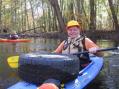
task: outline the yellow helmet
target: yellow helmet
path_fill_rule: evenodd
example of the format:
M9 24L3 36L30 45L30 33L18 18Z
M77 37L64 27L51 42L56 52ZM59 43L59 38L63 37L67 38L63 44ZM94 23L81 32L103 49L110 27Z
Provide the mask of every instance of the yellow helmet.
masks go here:
M76 26L80 27L80 25L77 21L73 20L69 21L67 24L67 28L74 26Z

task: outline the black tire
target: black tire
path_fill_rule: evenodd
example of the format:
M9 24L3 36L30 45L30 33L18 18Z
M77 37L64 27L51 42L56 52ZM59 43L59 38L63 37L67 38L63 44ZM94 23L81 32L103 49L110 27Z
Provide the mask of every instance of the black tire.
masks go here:
M68 81L70 81L76 78L78 74L79 70L79 60L76 56L70 55L71 56L67 55L51 54L52 53L48 54L41 53L43 54L35 53L28 53L30 54L26 54L20 55L19 65L18 72L18 73L21 79L25 80L25 81L33 83L38 84L38 85L43 83L45 80L50 79L56 79L64 83Z

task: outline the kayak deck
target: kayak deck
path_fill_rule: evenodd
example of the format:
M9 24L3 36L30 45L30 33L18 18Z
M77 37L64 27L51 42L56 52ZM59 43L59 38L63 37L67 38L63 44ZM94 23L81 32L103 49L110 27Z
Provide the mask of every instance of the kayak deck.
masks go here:
M94 78L95 80L95 78L99 73L103 65L103 58L101 57L91 57L92 62L85 68L79 72L79 76L74 80L73 81L68 83L64 85L64 89L82 89L88 85ZM16 84L11 86L12 87L6 88L9 89L37 89L37 86L33 84L25 82L26 81L21 81L17 83Z
M99 57L92 57L91 59L92 61L88 66L81 71L79 72L79 76L77 77L78 78L73 81L66 84L65 85L65 89L82 89L88 85L94 78L95 80L95 78L99 73L103 66L103 58Z
M14 85L9 88L6 89L37 89L37 86L23 81L19 82L18 83Z

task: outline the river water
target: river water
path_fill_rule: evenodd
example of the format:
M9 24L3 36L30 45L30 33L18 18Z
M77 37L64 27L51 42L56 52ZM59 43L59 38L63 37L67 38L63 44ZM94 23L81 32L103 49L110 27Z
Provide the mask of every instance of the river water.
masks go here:
M51 52L60 44L61 40L59 39L54 39L36 38L32 38L32 42L28 43L11 43L3 42L5 43L0 43L0 89L6 89L10 86L14 84L20 80L18 76L17 75L17 69L10 68L7 62L7 59L8 57L22 54L32 52L46 51ZM119 52L117 51L110 51L108 52L104 52L105 55L104 58L105 61L104 66L102 70L98 76L96 78L86 89L119 89L119 81L118 83L119 77L119 64L118 66L119 60ZM95 42L101 47L103 48L114 47L119 45L119 43L115 41L107 40L96 40Z

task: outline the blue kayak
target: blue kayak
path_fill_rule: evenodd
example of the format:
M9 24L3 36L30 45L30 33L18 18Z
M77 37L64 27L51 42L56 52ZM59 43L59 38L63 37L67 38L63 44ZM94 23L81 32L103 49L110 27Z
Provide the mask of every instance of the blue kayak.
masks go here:
M64 89L82 89L88 85L94 78L95 80L95 78L99 73L100 72L102 67L103 67L103 58L101 57L92 56L91 59L91 63L89 65L79 72L79 74L77 78L71 82L69 82L64 85ZM21 81L17 83L6 89L37 89L37 86L36 85L23 81Z

